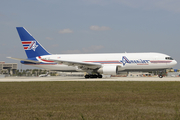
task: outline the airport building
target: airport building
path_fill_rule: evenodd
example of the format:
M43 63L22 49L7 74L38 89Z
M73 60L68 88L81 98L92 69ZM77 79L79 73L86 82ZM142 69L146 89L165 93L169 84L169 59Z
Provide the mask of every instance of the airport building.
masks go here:
M0 71L1 73L0 74L15 74L16 69L17 71L17 65L18 67L17 63L5 63L4 61L0 61Z

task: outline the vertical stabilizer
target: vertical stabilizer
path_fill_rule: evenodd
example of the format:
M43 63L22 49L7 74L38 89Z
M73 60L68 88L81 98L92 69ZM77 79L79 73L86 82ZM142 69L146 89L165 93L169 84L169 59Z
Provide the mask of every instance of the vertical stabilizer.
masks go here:
M40 43L33 38L33 37L25 28L21 27L16 27L17 30L22 43L24 49L28 58L31 58L44 55L50 55L50 53L46 50L45 49Z

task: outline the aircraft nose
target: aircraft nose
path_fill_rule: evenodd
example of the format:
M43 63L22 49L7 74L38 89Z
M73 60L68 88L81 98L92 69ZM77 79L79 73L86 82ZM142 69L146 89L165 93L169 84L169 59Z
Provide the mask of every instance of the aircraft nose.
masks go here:
M177 63L177 61L175 59L172 64L175 66Z

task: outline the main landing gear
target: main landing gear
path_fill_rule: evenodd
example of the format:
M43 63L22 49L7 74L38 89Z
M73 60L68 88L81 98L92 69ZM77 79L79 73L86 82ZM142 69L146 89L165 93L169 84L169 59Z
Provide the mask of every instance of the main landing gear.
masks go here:
M86 79L91 78L102 78L102 75L98 74L99 75L93 74L89 74L85 75L85 77Z

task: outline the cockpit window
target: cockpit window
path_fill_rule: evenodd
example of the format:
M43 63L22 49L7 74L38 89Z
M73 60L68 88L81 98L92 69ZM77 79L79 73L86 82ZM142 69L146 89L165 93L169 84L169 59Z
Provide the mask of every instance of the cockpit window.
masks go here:
M173 60L173 58L171 57L165 57L166 60Z

